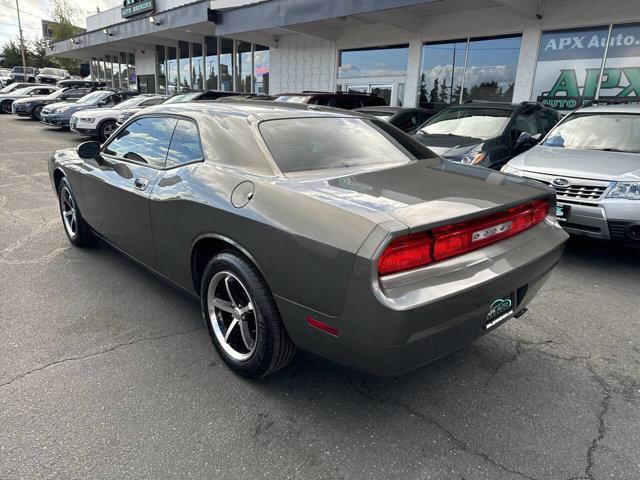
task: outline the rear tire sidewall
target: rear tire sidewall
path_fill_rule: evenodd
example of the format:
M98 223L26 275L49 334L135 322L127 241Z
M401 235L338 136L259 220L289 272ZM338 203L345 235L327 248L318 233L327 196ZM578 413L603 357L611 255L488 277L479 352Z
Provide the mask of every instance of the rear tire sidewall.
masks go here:
M250 378L259 378L272 372L273 370L274 343L279 340L273 336L274 324L282 328L281 334L287 335L282 324L273 298L260 274L254 266L248 261L232 251L226 251L216 255L209 262L202 277L200 296L201 300L202 314L215 348L219 355L229 368L240 375ZM215 275L222 271L229 271L239 278L246 288L253 303L256 316L256 328L257 334L255 351L247 360L239 361L229 356L224 350L214 332L208 310L208 291L209 285ZM279 331L276 327L275 331Z
M4 114L10 114L11 112L11 104L12 102L5 100L0 105L0 111Z

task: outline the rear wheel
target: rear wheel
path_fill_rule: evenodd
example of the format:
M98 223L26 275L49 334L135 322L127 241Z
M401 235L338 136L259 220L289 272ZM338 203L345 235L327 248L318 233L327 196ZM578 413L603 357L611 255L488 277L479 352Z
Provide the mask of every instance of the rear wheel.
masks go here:
M7 114L11 114L12 112L12 101L8 100L6 100L1 103L0 104L0 110L3 113Z
M273 297L264 279L256 268L244 258L229 250L214 256L206 266L201 285L201 299L202 313L217 352L226 364L236 373L249 378L260 378L280 369L289 363L295 354L295 349L283 325Z
M117 125L115 121L107 121L102 124L99 130L99 137L102 142L106 141L113 133L117 129Z
M61 216L66 235L71 243L79 248L90 244L96 239L95 238L83 218L78 207L70 186L66 178L62 178L58 188L59 204Z
M41 114L43 107L43 105L37 105L32 111L32 118L35 120L40 120L41 118Z

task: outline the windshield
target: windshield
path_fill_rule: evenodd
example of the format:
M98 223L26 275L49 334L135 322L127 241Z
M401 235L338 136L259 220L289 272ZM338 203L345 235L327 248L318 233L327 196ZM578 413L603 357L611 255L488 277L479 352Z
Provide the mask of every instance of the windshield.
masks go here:
M195 92L197 93L180 94L169 98L164 102L162 103L177 103L189 101L191 100L195 97L201 93L199 92Z
M550 132L544 141L543 145L553 147L562 147L572 149L583 149L617 151L640 153L640 114L592 113L578 113L570 115Z
M277 97L276 97L274 101L282 102L299 103L306 103L310 98L309 96L297 95L281 95Z
M509 120L512 113L510 110L495 108L462 108L449 108L443 111L429 120L420 128L420 132L426 134L454 135L456 136L477 138L485 140L500 135Z
M115 109L125 109L135 107L137 106L145 100L145 97L133 97L129 99L121 102L113 107Z
M431 158L435 155L421 144L405 134L396 131L389 125L379 121L356 118L318 118L300 118L264 121L260 124L259 129L280 170L284 173L355 167L368 167L386 164L402 164L418 159Z
M49 75L64 76L65 74L64 70L60 69L50 68L45 68L41 70L40 69L40 74Z
M94 91L80 98L76 103L79 104L90 104L94 103L110 92L100 91Z
M33 90L33 87L25 87L21 88L11 91L11 95L19 96L20 95L26 95L29 91Z

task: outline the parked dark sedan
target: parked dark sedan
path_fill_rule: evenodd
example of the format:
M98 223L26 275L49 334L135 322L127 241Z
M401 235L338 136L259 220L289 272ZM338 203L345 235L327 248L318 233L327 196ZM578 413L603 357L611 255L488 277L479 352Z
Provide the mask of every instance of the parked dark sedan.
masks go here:
M412 369L460 347L514 316L520 316L561 256L567 236L555 220L555 193L540 183L442 160L410 137L382 121L344 113L291 108L267 102L211 102L153 106L127 120L103 146L93 140L73 149L57 151L49 163L49 173L58 198L64 230L72 244L83 247L98 236L158 275L199 299L214 346L228 366L243 376L258 378L281 368L291 360L297 347L347 366L377 374L395 374Z
M11 106L13 114L20 116L26 116L37 120L41 120L41 110L47 105L60 102L73 103L92 91L92 87L66 87L55 91L49 95L30 97L14 101Z
M70 120L73 113L94 108L111 108L126 99L136 94L135 92L123 91L115 91L107 89L105 90L97 90L88 94L74 102L69 102L65 101L51 104L44 107L41 112L41 122L46 125L56 127L68 128L70 125Z
M364 107L355 109L355 111L374 116L391 124L405 132L412 132L422 125L437 112L433 110L418 108L410 108L395 106L377 106L373 107Z
M560 114L554 110L535 103L525 102L518 104L511 104L495 102L473 102L447 108L431 118L415 132L415 138L436 153L446 159L467 164L481 165L489 168L498 169L515 156L533 145L553 127L560 120Z

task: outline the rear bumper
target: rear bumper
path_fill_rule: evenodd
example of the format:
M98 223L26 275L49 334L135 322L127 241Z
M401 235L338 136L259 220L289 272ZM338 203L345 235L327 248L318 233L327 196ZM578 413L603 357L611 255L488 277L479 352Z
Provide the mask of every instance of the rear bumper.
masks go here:
M366 285L368 275L362 271L363 265L354 264L354 272L363 272L362 280L352 281L343 312L338 317L329 317L278 297L277 302L285 325L293 341L298 347L353 369L376 375L396 375L421 366L466 345L504 322L506 318L490 328L486 328L488 310L495 300L514 294L513 314L517 314L529 303L544 283L549 273L561 258L567 236L558 226L548 223L522 233L519 239L515 237L468 255L468 267L456 268L466 260L454 259L447 266L445 261L428 272L428 276L409 285L394 287L382 293L389 301L381 301L374 295L371 285ZM333 336L308 325L306 321L307 314L338 329L338 336Z

